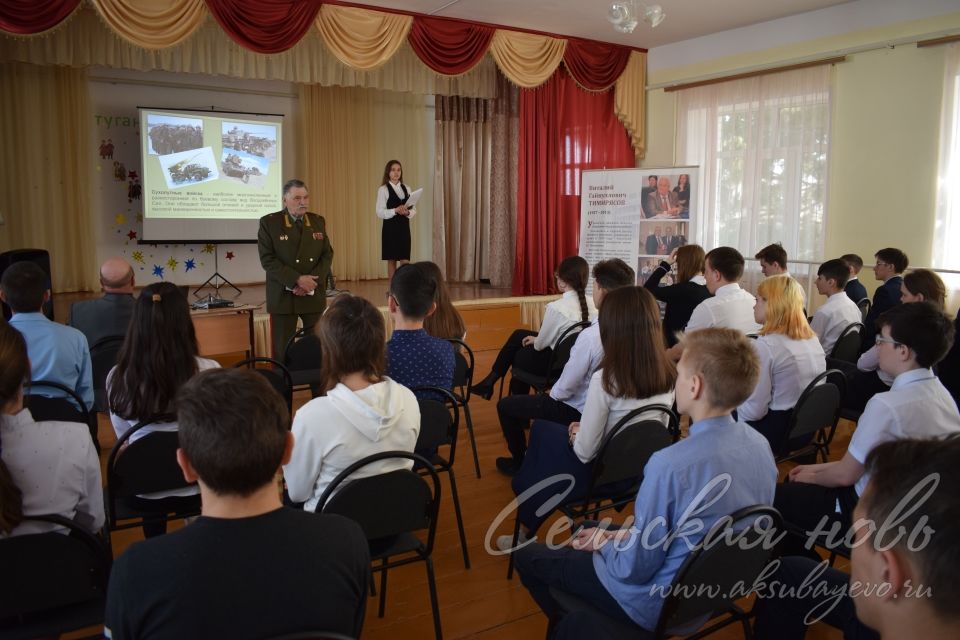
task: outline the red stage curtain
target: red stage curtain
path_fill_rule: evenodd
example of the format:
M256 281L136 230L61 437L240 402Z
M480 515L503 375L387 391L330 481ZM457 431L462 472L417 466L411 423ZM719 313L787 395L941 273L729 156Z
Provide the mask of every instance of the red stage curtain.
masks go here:
M594 93L582 90L567 73L555 73L544 85L532 90L522 90L520 101L520 130L517 209L516 256L512 291L514 295L548 294L556 291L553 275L555 268L564 257L578 254L580 205L580 172L585 169L634 167L634 155L627 132L614 113L614 92Z
M256 52L269 54L282 52L294 46L312 26L322 4L322 0L304 0L296 2L289 0L261 0L257 2L246 0L205 0L208 8L220 25L232 39L243 47Z
M26 35L39 33L51 29L69 16L79 4L81 0L4 0L0 5L0 30L15 34Z
M438 73L446 75L457 75L467 72L481 60L488 48L495 29L489 26L459 21L420 16L415 16L408 38L411 47L423 63Z
M563 60L568 71L583 88L593 91L605 91L611 87L621 75L629 60L631 50L626 47L611 44L595 42L587 42L572 39L568 41Z

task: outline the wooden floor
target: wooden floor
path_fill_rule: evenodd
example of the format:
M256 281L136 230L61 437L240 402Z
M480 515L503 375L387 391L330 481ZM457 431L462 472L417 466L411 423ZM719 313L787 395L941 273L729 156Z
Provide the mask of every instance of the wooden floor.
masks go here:
M510 533L513 521L510 515L494 531L488 531L498 515L513 500L509 479L495 471L495 457L507 455L496 416L495 402L474 398L471 403L483 479L476 479L466 430L462 428L455 467L472 568L464 570L448 483L442 474L442 504L434 557L443 632L445 638L496 638L500 640L542 638L546 629L546 620L516 577L511 582L506 579L507 558L489 554L483 545L489 532L492 546L497 535ZM378 619L376 599L369 599L363 638L371 640L409 640L433 637L433 628L425 572L422 562L390 571L386 616ZM510 296L508 290L473 284L451 286L454 300ZM341 287L381 305L387 286L387 280L341 283ZM89 293L55 295L55 315L60 322L67 318L69 303L98 295ZM103 450L101 461L105 463L115 438L108 420L101 415L99 435ZM137 529L114 533L113 542L116 555L142 537ZM263 285L246 285L236 301L255 305L263 302ZM832 447L834 459L845 451L853 425L843 422ZM478 378L488 371L497 352L485 351L476 353ZM815 639L840 638L840 633L821 625L813 628L807 637ZM731 626L712 636L721 640L743 637L739 626ZM310 399L305 392L295 395L296 409ZM87 630L72 637L81 637L97 630ZM173 529L183 525L174 522Z

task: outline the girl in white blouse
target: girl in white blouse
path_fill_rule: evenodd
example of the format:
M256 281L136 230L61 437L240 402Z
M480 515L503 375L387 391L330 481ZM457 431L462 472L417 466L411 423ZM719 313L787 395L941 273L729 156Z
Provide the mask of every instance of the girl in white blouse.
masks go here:
M825 355L819 341L804 315L804 301L802 289L793 277L785 274L768 277L760 283L754 311L755 321L763 325L754 344L761 363L759 380L753 393L737 410L739 419L750 424L767 438L775 455L781 453L787 445L789 419L800 395L815 377L826 370ZM792 443L792 449L806 443Z
M411 250L411 237L409 220L417 213L414 207L406 205L410 195L410 190L402 181L402 164L396 160L391 160L386 163L381 184L377 191L376 214L382 221L382 259L388 262L388 278L392 278L398 265L409 263Z
M576 323L592 321L598 315L592 299L588 299L585 293L589 275L589 266L582 257L572 256L564 259L557 268L555 275L558 289L562 294L562 298L547 304L539 332L524 330L515 330L501 349L489 374L471 388L472 393L488 399L492 397L495 383L507 374L512 365L525 371L536 374L547 374L552 351L563 332ZM529 385L511 378L510 394L529 394Z
M591 378L581 421L565 425L542 420L535 421L531 429L529 445L521 467L511 484L517 496L542 481L559 474L572 474L575 483L567 500L585 494L592 471L592 467L604 437L627 413L647 405L673 405L676 369L663 347L662 329L658 305L650 292L641 287L631 286L613 290L605 295L599 319L600 338L604 349L600 367ZM523 501L518 507L518 517L529 533L535 532L550 514L537 515L536 511L567 484L561 486L555 484ZM505 536L504 545L511 547L511 536Z
M36 422L28 409L23 408L23 383L30 379L30 365L23 336L8 324L0 322L0 417L0 538L52 530L56 526L33 522L20 523L26 515L60 514L95 534L101 529L105 520L99 460L87 424L54 421Z

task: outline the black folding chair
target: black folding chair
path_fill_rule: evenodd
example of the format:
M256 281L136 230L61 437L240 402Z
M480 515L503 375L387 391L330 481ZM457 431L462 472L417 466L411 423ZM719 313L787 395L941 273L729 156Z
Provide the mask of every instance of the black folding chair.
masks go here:
M321 375L322 351L319 339L313 332L313 327L299 329L288 341L284 351L282 363L288 370L292 378L293 390L300 390L309 387L314 398L320 395L320 385L323 381Z
M825 463L829 456L829 446L832 442L840 418L841 406L846 389L846 380L842 371L838 369L830 369L815 377L801 394L790 417L788 430L783 450L777 453L776 459L777 463L818 454ZM790 442L804 442L798 449L791 449Z
M853 322L844 328L837 340L829 356L830 358L855 364L859 356L864 326L861 322Z
M681 565L668 590L655 628L652 633L642 627L612 619L581 598L551 587L551 595L569 616L587 616L595 633L594 637L643 640L668 638L674 635L670 630L686 626L703 619L723 618L692 635L685 636L688 640L703 638L731 624L741 623L746 638L753 638L749 622L752 615L735 604L737 600L746 596L766 567L772 554L772 546L769 542L783 527L782 519L777 509L764 505L756 505L741 509L717 522ZM737 530L735 524L750 519L746 528ZM559 626L565 625L566 617Z
M284 400L291 414L293 413L293 379L291 374L285 366L275 359L264 357L253 357L241 361L235 364L234 368L247 368L263 376Z
M453 467L455 460L459 428L459 406L455 394L448 390L439 387L426 386L413 389L413 391L428 391L446 398L446 403L430 399L418 399L421 417L420 430L415 448L416 453L430 460L438 473L447 473L450 483L451 491L464 563L466 569L470 569L470 563L461 509ZM440 455L438 447L450 447L447 459Z
M572 325L562 332L551 352L546 372L542 374L530 372L516 367L511 368L512 377L529 385L538 393L546 393L561 376L564 367L569 359L571 351L580 333L592 324L588 321L583 321ZM500 378L499 398L502 398L503 387L505 378Z
M442 640L442 633L432 557L441 492L440 480L430 461L416 454L403 451L386 451L366 457L349 466L330 483L321 496L316 508L317 513L335 513L351 519L358 523L367 537L370 547L372 570L381 573L379 617L384 617L387 586L387 570L420 561L425 562L436 638ZM402 469L378 475L349 480L350 476L365 466L388 459L410 459L419 471ZM425 543L413 532L425 530L428 536ZM430 477L430 483L425 479L424 472Z
M870 298L866 297L858 301L857 305L860 310L863 322L865 322L867 316L870 310L872 304Z
M112 560L102 540L70 520L59 515L26 516L24 522L38 521L55 524L67 530L21 535L0 540L0 564L4 576L0 583L0 637L7 639L31 639L41 637L55 637L67 632L103 623L107 583Z
M556 507L573 523L611 508L620 509L633 502L643 478L644 468L651 455L679 440L679 417L669 406L656 404L638 408L625 415L604 437L593 463L592 474L585 494L574 493L567 500ZM512 548L516 548L519 544L520 520L515 517ZM512 579L514 567L514 556L511 552L508 562L508 579Z
M30 410L31 414L36 421L48 421L77 422L87 426L98 455L101 451L98 436L98 423L96 414L89 411L80 396L72 389L60 383L40 380L42 381L31 381L25 390L24 401L24 407ZM44 391L54 390L64 395L57 397L49 397L44 395Z
M93 385L95 399L93 408L96 412L105 413L109 412L108 400L106 390L106 379L111 369L117 364L120 351L125 340L125 336L108 336L99 340L89 348L92 363Z
M197 485L186 481L176 459L176 452L178 448L178 434L174 431L154 431L130 443L132 436L152 423L170 421L166 418L155 418L142 421L127 431L118 439L109 455L106 468L106 483L104 501L109 532L142 526L146 523L167 522L200 514L200 495L172 499L178 504L174 507L170 505L171 500L166 498L158 499L156 509L145 509L135 508L126 502L130 499L140 495L181 489Z
M456 362L453 385L453 393L458 405L462 408L471 445L476 475L479 479L481 475L477 447L469 404L475 364L474 352L463 340L455 338L446 339L454 345Z

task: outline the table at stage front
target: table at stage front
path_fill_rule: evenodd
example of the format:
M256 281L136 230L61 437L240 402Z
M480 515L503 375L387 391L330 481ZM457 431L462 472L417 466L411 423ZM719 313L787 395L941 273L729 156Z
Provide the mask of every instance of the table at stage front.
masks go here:
M197 338L200 356L208 357L243 352L245 358L254 356L254 332L253 313L255 307L248 305L239 305L234 307L220 308L205 310L192 310L191 315Z

